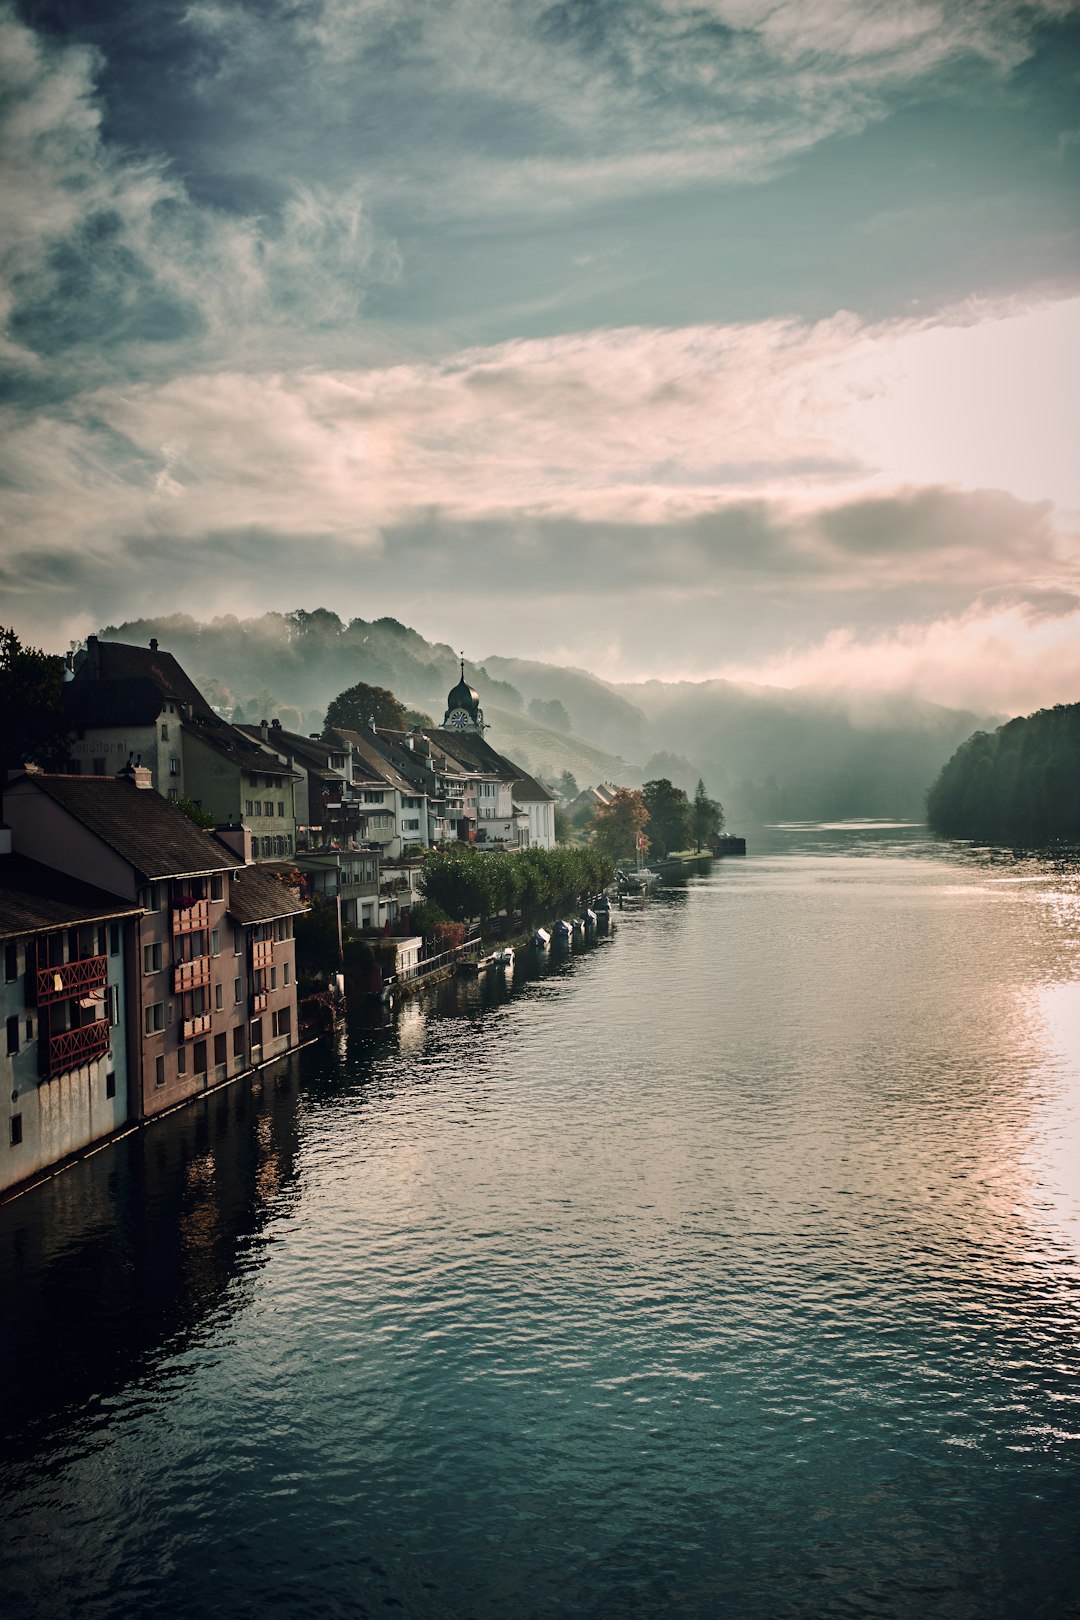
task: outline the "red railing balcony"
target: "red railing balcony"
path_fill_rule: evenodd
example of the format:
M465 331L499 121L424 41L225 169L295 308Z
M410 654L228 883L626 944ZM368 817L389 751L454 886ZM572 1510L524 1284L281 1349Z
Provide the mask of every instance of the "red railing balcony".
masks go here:
M200 957L176 965L174 969L173 984L173 993L180 994L210 985L211 973L211 962L209 957Z
M41 1072L51 1078L94 1061L104 1055L110 1047L110 1025L106 1018L89 1024L56 1033L41 1042Z
M211 1018L209 1014L204 1014L182 1020L180 1027L180 1038L185 1041L198 1038L209 1033L211 1026Z
M91 991L105 988L107 977L107 957L101 955L37 969L35 983L37 1004L41 1006L83 995Z
M273 940L267 940L253 942L252 951L252 968L256 970L268 968L273 962Z
M209 929L209 902L201 899L186 907L174 907L172 914L172 934L176 936Z
M268 991L253 991L251 998L251 1009L253 1014L259 1014L263 1013L268 1009L269 999Z

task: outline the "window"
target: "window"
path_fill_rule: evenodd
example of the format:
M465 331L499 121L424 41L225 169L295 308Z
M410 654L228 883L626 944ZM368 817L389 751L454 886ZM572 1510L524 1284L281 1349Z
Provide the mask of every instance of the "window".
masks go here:
M253 814L253 801L249 799L245 801L245 814L249 816Z
M205 1075L207 1068L208 1043L204 1040L195 1042L193 1050L193 1066L195 1075Z
M234 980L234 1003L239 1004L242 1000L242 982L239 977Z
M214 988L215 1006L215 1010L222 1010L223 1006L223 987L221 983L217 983Z
M257 816L261 816L263 812L262 809L262 801L254 801L254 814Z
M106 954L106 931L104 925L99 925L96 937L96 954L102 956Z
M103 758L96 757L91 760L93 776L104 776L106 773L106 767L107 761Z
M120 925L117 923L111 923L109 929L109 954L115 956L119 954L120 950Z
M20 1050L19 1031L19 1015L8 1016L6 1023L7 1047L7 1054L13 1054Z
M244 1055L244 1030L242 1026L236 1026L233 1031L233 1055L241 1057Z
M169 800L174 802L178 800L179 796L179 792L177 788L174 787L170 787L167 792L167 796Z
M220 1033L214 1037L214 1058L215 1066L227 1063L227 1038L225 1033Z
M147 896L146 905L146 909L151 912L157 912L160 908L160 885L156 883L151 883L146 891Z
M19 1145L23 1141L22 1119L20 1114L11 1115L10 1122L10 1145L14 1147Z
M277 971L276 966L272 964L270 967L270 982L269 987L271 991L277 990Z
M162 967L162 947L160 942L143 945L143 974L150 974L160 972Z
M251 1022L251 1046L253 1050L257 1047L261 1047L262 1041L262 1021L259 1019Z
M283 964L283 984L287 986L290 982L291 972L291 964L286 960Z
M385 801L385 795L383 792L363 791L362 798L364 803L382 805Z
M164 1009L164 1002L158 1002L147 1006L144 1010L144 1031L147 1035L159 1032L165 1028Z
M285 805L284 801L278 801L277 808L277 813L280 819L285 817Z
M291 1009L285 1008L273 1013L273 1032L277 1037L290 1035L291 1029Z
M120 1022L119 995L119 985L109 985L109 1022L112 1027L118 1027Z
M293 840L291 834L286 834L284 839L285 845L285 851L287 855L293 853Z
M167 723L162 723L160 729L161 740L169 740L169 728Z
M165 1060L163 1055L159 1055L155 1061L155 1085L159 1087L165 1085Z
M105 1095L107 1099L115 1098L116 1092L116 1081L115 1072L107 1072L105 1079Z
M182 1045L178 1048L177 1055L177 1069L178 1075L186 1075L187 1071L187 1049Z
M241 927L237 924L233 924L233 953L238 956L242 954L243 950L243 936Z
M220 929L212 929L210 932L210 955L215 956L220 955Z
M419 827L420 823L418 818L407 818L402 820L402 831L419 831Z
M211 877L210 882L210 899L213 901L221 901L224 897L224 878L220 873Z
M16 944L7 944L5 948L5 982L13 982L18 976L18 948Z
M274 852L273 846L275 841L269 835L262 838L262 853L264 858L268 858L272 856Z
M31 1042L33 1038L33 1018L28 1016L25 1021L25 1038L27 1043Z

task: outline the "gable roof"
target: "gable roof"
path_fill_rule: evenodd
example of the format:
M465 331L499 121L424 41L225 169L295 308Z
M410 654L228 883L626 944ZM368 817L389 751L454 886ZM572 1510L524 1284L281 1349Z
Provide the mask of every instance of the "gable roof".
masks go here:
M214 716L213 723L198 720L185 726L185 735L203 743L238 769L252 773L292 779L295 774L290 766L281 762L275 754L262 746L254 743L238 729Z
M191 707L192 713L215 719L219 717L173 655L156 647L147 648L89 637L85 659L77 667L73 684L101 682L106 683L123 679L148 679L168 698Z
M273 874L259 867L249 866L233 874L227 908L228 914L243 926L304 913L311 908Z
M352 746L354 753L378 780L407 795L415 795L418 790L381 752L376 742L357 732L343 728L332 728L330 734L347 740Z
M240 858L187 818L174 805L149 788L142 789L119 777L91 777L37 774L25 776L7 790L17 793L24 781L49 798L124 859L145 879L202 875L242 866Z
M483 737L469 733L449 733L437 728L427 734L439 747L470 763L473 770L497 774L501 780L509 782L513 785L514 796L528 802L552 802L557 796L513 762L495 751Z
M90 679L69 681L63 686L63 704L67 719L74 728L81 729L103 726L154 725L166 704L165 696L155 681L146 676L130 676L105 681Z
M141 915L142 908L120 900L116 897L21 855L8 854L0 856L0 938L40 933L89 921L101 921Z

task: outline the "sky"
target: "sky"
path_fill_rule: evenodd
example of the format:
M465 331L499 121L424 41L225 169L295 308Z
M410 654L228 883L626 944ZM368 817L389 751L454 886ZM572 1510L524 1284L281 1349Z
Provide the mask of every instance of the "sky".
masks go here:
M183 611L204 618L327 606L345 618L389 615L468 652L571 662L612 680L709 678L891 692L998 713L1080 699L1080 0L29 0L0 7L0 412L0 620L50 651L127 617Z

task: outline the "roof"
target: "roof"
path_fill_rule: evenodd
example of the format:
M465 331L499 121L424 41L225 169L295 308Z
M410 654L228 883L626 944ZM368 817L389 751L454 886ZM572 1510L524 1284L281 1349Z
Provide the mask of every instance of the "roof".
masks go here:
M552 802L557 796L532 777L522 771L521 767L495 751L483 737L469 733L448 733L437 728L428 734L439 747L471 764L471 768L483 772L495 772L502 780L512 782L515 797L531 802Z
M21 779L55 802L125 860L146 880L185 875L199 875L242 866L240 858L187 818L181 811L150 788L141 789L122 778L36 774ZM18 783L9 786L8 793L18 791Z
M215 752L243 771L291 779L295 775L289 765L281 762L268 748L254 743L237 728L232 726L215 716L213 724L200 721L186 724L185 734L204 743Z
M332 773L328 762L330 754L342 751L319 739L290 732L277 725L269 727L267 737L263 739L261 725L244 723L234 728L256 743L301 760L305 768L313 773L318 770L341 776L340 772Z
M77 670L72 685L136 678L149 679L169 698L191 706L192 714L217 719L215 713L201 692L172 655L155 647L145 648L127 644L94 639L88 643L86 657Z
M330 734L341 737L351 743L354 752L379 780L407 795L414 795L418 789L384 756L376 742L355 731L342 728L333 728Z
M305 913L310 908L278 878L260 867L248 866L233 874L227 911L242 926Z
M21 855L0 855L0 937L22 936L91 921L100 921L140 915L142 908L120 900L116 897Z
M132 676L103 681L94 679L72 680L63 686L63 703L66 716L73 727L79 729L110 726L154 725L166 704L162 691L154 680L145 676Z

